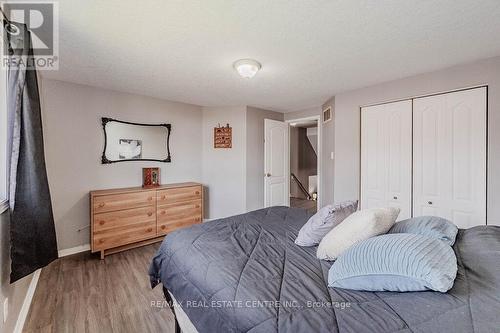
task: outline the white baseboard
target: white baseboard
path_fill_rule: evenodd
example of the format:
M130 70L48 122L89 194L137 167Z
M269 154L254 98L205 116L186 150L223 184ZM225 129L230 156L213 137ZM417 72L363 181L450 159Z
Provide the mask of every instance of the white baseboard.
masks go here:
M14 333L21 333L23 329L30 307L38 282L41 272L41 268L35 271L32 279L29 286L24 300L14 329ZM84 244L76 247L65 249L58 251L59 257L63 257L81 252L90 251L90 244Z
M60 250L59 249L58 254L59 258L83 252L90 251L90 244L86 244L82 245L66 249Z
M24 300L13 332L16 333L21 333L23 329L30 307L36 288L40 276L41 268L35 271L29 286Z

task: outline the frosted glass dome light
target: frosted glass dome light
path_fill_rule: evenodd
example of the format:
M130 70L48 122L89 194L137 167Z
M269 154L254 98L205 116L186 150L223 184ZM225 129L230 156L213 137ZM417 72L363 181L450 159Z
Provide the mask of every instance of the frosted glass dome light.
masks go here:
M262 67L260 63L255 60L251 59L241 59L236 61L233 65L233 66L240 76L244 78L252 78Z

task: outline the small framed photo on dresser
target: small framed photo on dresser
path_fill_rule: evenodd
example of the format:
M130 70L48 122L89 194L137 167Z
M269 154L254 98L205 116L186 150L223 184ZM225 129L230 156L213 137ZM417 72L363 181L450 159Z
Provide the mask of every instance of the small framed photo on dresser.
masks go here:
M154 168L143 168L143 187L146 188L155 187L160 186L160 168L156 167Z

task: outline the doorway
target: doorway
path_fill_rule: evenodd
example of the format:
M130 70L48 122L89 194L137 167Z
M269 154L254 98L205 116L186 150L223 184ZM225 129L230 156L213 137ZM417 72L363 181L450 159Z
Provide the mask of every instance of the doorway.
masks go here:
M319 194L320 160L320 134L319 117L311 117L286 121L289 123L289 162L290 174L289 178L290 200L290 207L294 207L306 209L311 213L316 213L318 206L318 200L321 199Z

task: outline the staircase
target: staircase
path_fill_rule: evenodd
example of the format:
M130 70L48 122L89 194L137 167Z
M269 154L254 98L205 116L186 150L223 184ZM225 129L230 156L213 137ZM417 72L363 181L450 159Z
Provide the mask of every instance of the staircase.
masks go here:
M292 172L291 175L291 179L296 182L301 192L306 196L307 200L311 200L312 198L312 197L300 181Z

